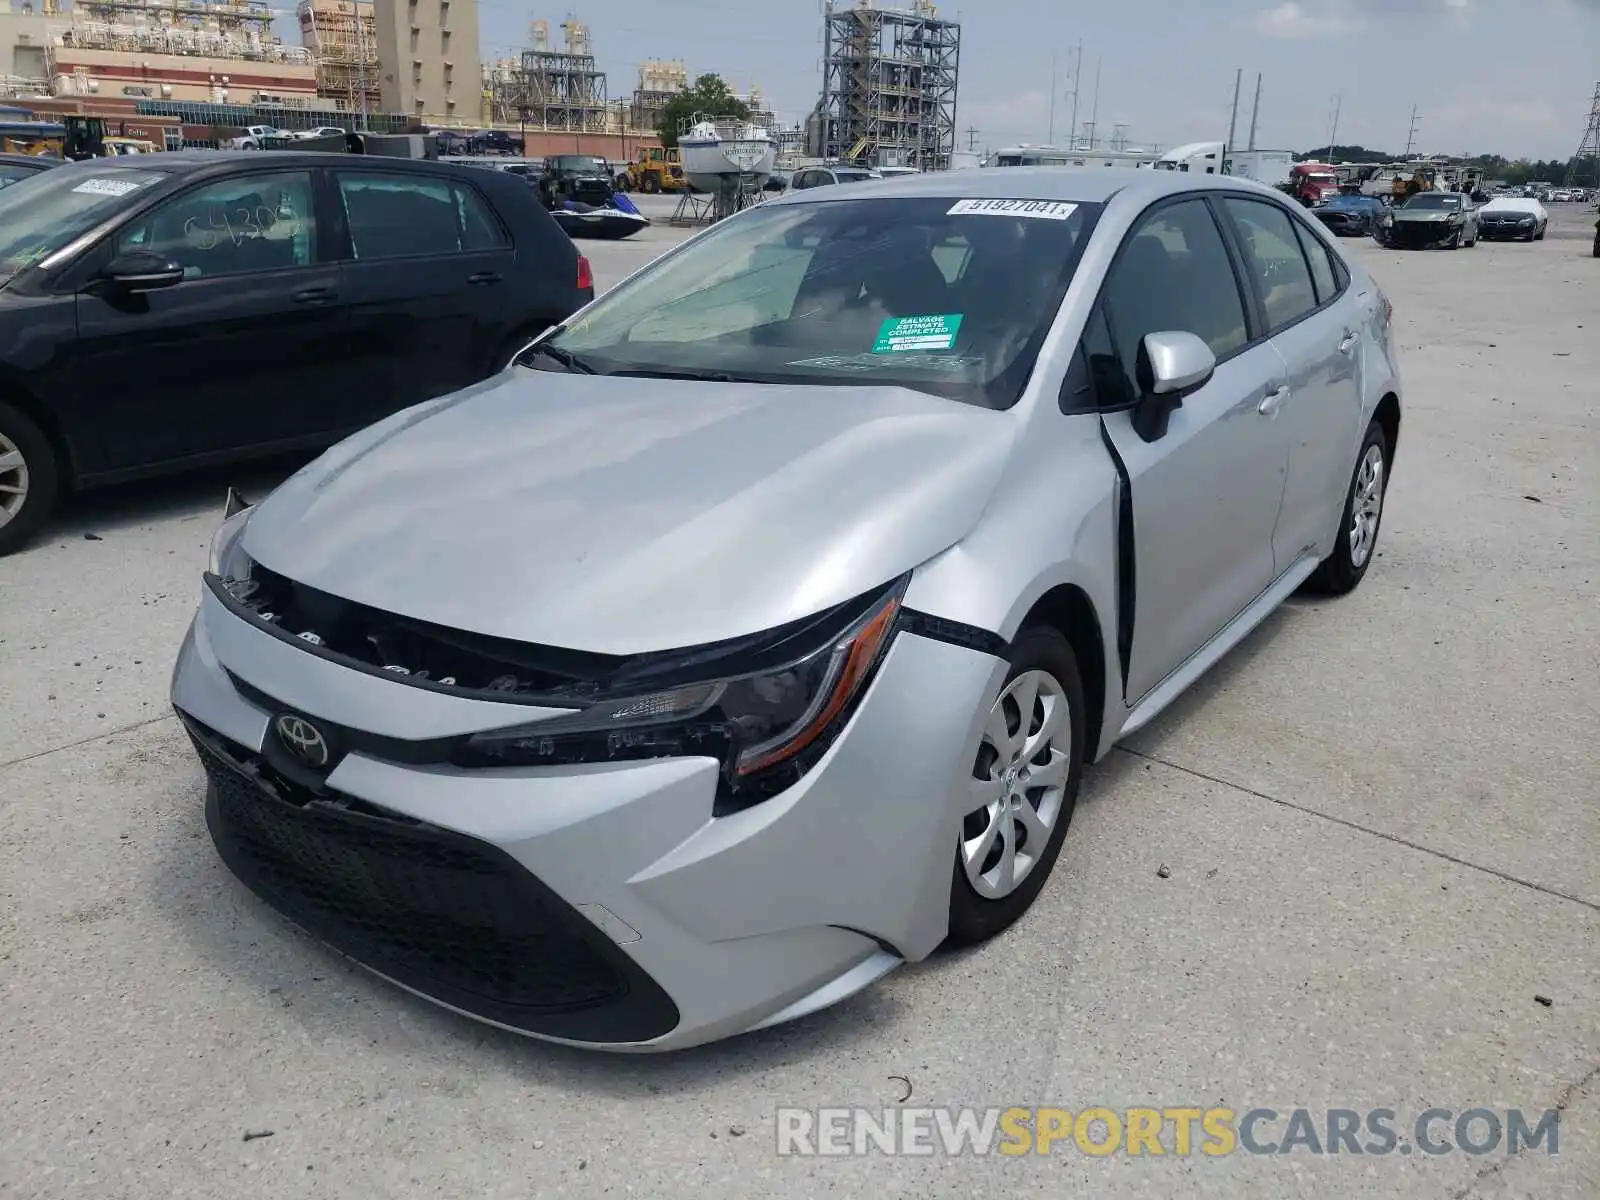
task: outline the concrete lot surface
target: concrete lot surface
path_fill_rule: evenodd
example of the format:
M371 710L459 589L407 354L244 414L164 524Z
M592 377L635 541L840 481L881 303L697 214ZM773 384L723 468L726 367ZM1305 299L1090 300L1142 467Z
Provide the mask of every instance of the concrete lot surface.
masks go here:
M1584 1197L1600 1196L1600 493L1600 262L1588 257L1594 216L1557 205L1550 239L1450 253L1398 253L1350 243L1394 300L1410 395L1377 563L1357 594L1335 602L1293 601L1153 727L1090 774L1059 868L1029 916L994 944L903 969L848 1003L789 1026L677 1056L637 1059L578 1053L508 1036L433 1008L347 964L254 901L220 866L202 829L200 772L166 705L167 670L190 614L226 482L264 489L294 464L270 464L80 497L39 543L0 564L0 1195L39 1200L113 1198L853 1196ZM1394 1108L1403 1137L1423 1109L1561 1110L1558 1152L1366 1156L1088 1157L1069 1143L1026 1158L777 1157L776 1107L895 1106L909 1086L914 1105L1111 1107ZM604 286L682 236L659 226L632 243L587 247Z

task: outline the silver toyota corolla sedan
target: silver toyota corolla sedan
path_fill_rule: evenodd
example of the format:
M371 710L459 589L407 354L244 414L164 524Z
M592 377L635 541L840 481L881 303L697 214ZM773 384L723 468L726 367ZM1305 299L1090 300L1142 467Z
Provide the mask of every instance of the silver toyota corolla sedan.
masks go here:
M208 776L206 819L221 857L268 904L379 974L449 1008L531 1035L617 1051L682 1047L792 1019L848 996L903 962L1004 931L1041 892L1067 836L1082 769L1150 720L1297 588L1349 592L1370 567L1399 430L1400 398L1389 302L1319 227L1275 191L1219 176L1046 168L942 173L792 194L721 222L637 273L480 385L402 412L347 440L222 525L172 691Z

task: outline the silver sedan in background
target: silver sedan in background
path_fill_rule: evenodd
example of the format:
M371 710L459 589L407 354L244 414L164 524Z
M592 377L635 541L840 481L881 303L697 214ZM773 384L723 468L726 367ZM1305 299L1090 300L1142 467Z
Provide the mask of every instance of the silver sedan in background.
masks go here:
M221 857L267 902L375 971L442 1005L535 1036L617 1051L675 1049L790 1019L841 999L905 961L1006 930L1043 888L1067 836L1082 770L1151 719L1299 587L1347 593L1371 566L1402 413L1389 302L1313 220L1276 192L1231 177L1050 168L929 175L797 192L722 222L640 271L480 385L405 411L350 438L222 525L172 696L208 774L207 821Z

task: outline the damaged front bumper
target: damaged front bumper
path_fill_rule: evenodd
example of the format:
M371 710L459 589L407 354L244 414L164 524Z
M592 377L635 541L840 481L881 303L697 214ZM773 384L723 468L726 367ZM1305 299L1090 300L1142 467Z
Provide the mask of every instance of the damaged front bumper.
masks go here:
M1385 245L1399 249L1420 249L1441 248L1464 241L1466 236L1465 226L1461 224L1438 222L1397 222L1383 228L1382 239Z

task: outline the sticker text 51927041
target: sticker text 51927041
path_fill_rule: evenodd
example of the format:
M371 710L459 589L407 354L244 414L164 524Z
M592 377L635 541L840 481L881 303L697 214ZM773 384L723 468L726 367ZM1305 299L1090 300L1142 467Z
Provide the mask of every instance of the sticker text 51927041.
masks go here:
M981 215L1017 217L1060 221L1069 219L1079 206L1073 203L1047 200L1006 199L964 199L957 202L948 210L946 215Z

